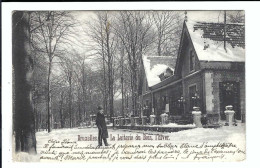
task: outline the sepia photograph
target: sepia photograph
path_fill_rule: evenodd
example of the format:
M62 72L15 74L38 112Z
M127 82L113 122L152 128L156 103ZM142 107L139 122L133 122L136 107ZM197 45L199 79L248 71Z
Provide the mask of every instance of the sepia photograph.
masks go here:
M85 11L63 10L27 11L13 10L12 15L12 117L12 146L14 162L137 162L170 161L215 162L243 161L246 157L246 140L245 65L245 11L241 10L194 11L188 10L137 10Z
M86 2L22 2L4 2L1 10L1 33L2 37L1 52L2 81L1 86L1 162L4 167L12 168L93 167L97 168L106 166L115 168L142 167L156 168L161 167L205 167L242 168L257 165L259 153L259 143L258 126L260 114L258 108L258 80L257 75L259 63L258 50L259 23L257 19L259 4L248 2Z

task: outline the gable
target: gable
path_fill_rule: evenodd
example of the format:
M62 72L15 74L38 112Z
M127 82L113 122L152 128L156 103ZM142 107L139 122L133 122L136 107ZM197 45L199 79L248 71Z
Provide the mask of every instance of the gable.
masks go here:
M181 38L178 53L176 65L174 74L177 76L184 76L190 73L191 72L190 67L190 52L192 52L195 58L195 66L193 71L196 71L200 69L199 60L197 54L190 37L189 33L185 24L184 22Z

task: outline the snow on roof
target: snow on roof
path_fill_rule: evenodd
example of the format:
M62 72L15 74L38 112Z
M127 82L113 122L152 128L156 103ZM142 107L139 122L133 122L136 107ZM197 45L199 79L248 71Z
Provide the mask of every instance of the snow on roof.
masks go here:
M237 62L245 62L245 50L244 48L237 45L233 46L228 41L226 44L226 52L225 50L223 46L224 46L224 41L212 40L212 38L205 38L207 34L201 29L203 28L199 28L195 26L199 22L189 21L189 19L186 23L191 39L197 54L199 60L206 61L216 61ZM206 50L203 46L207 46ZM197 28L195 30L194 26L195 27Z
M157 61L160 62L160 63L152 65L151 60L151 58L161 58L167 60L172 59L172 57L166 56L143 56L143 62L146 75L148 86L150 87L162 81L160 80L159 76L160 74L165 72L167 68L170 68L174 73L174 69L168 65L167 64L163 64L161 61Z

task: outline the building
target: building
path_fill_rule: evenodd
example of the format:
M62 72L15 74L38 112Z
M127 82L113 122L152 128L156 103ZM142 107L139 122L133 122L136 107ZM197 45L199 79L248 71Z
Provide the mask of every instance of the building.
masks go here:
M142 101L142 115L148 117L152 114L156 115L157 124L160 124L160 114L165 112L169 114L170 122L178 122L185 121L190 122L192 110L194 106L200 107L201 111L207 118L209 124L215 124L222 120L225 120L224 110L226 105L232 105L235 112L235 119L245 121L245 47L244 24L233 24L213 23L185 21L183 27L177 60L165 58L143 56L143 62L145 75L142 90L140 97ZM158 61L151 66L152 59Z

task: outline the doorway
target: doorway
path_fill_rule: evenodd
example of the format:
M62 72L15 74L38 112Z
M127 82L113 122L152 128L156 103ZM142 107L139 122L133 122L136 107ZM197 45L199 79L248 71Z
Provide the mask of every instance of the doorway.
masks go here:
M219 85L220 106L220 110L221 120L225 120L226 118L224 111L225 111L225 107L229 105L232 105L235 112L235 119L240 120L241 120L240 100L240 86L238 82L220 82Z

